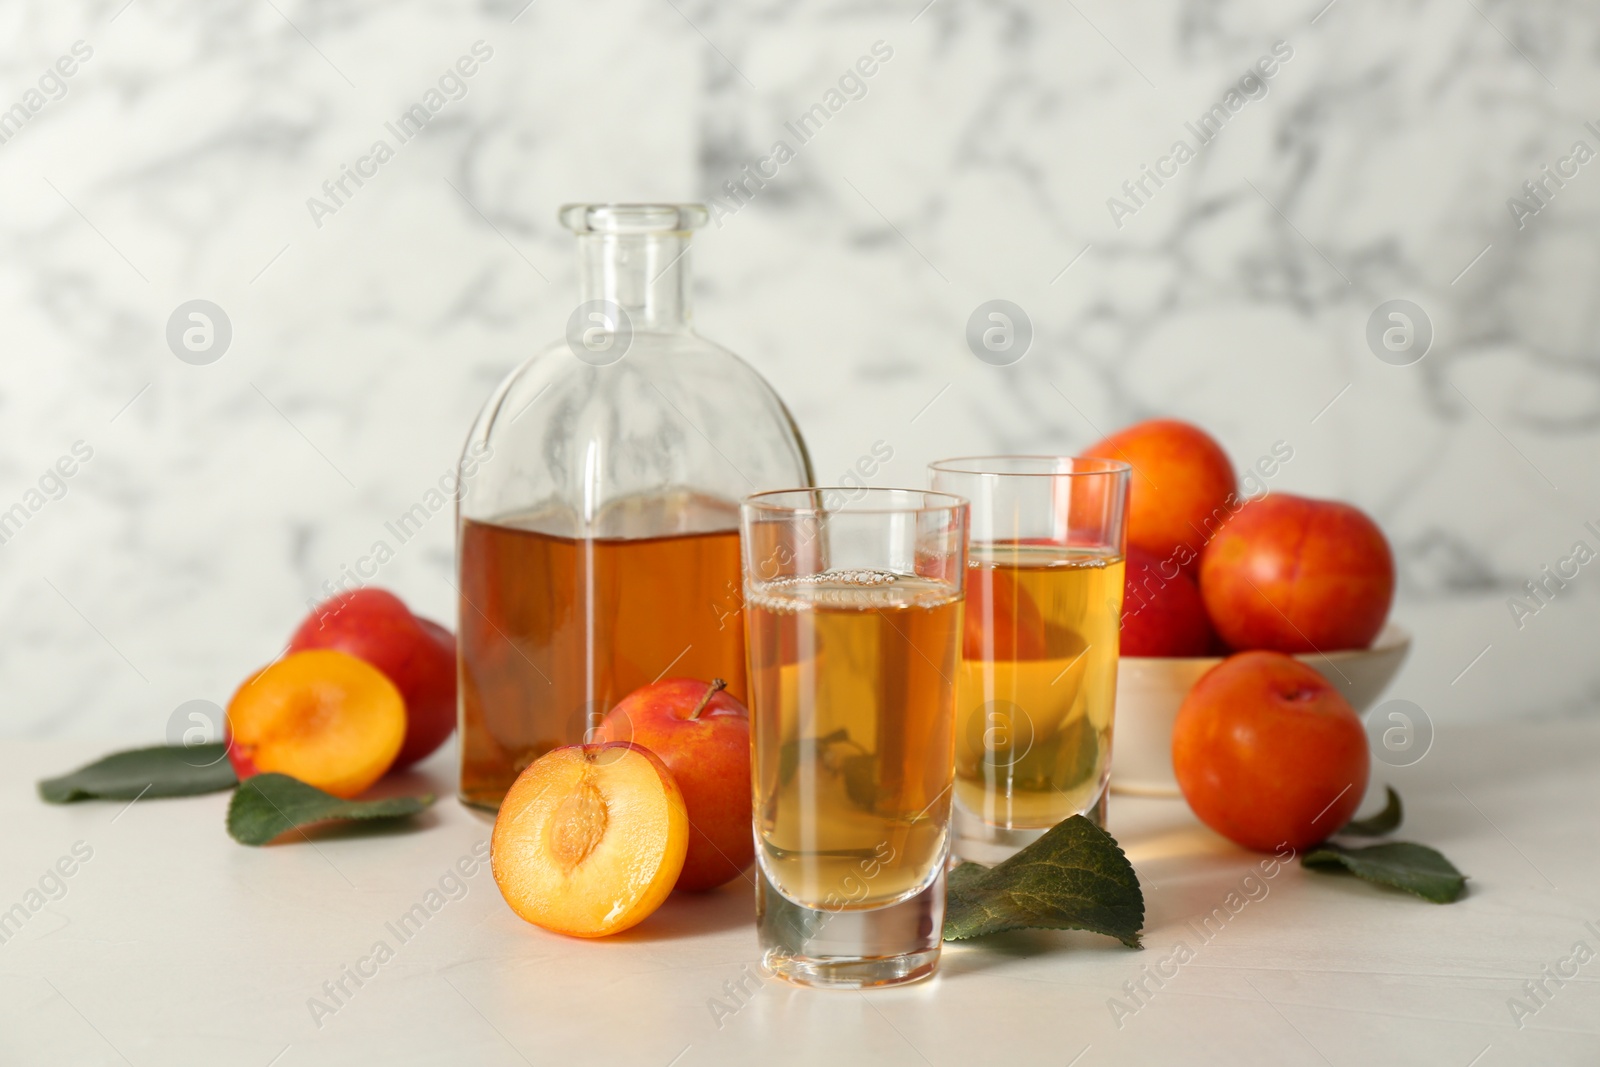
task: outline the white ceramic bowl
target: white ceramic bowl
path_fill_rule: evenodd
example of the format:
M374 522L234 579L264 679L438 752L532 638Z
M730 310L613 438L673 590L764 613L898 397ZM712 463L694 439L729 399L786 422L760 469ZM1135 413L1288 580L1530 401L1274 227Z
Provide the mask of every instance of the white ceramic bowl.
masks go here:
M1182 702L1198 678L1223 661L1223 657L1171 658L1123 657L1119 662L1112 763L1111 787L1114 792L1151 796L1180 796L1171 761L1171 743L1174 720ZM1411 637L1403 628L1388 623L1369 649L1297 655L1298 659L1317 669L1342 692L1358 713L1364 714L1395 676L1410 650Z

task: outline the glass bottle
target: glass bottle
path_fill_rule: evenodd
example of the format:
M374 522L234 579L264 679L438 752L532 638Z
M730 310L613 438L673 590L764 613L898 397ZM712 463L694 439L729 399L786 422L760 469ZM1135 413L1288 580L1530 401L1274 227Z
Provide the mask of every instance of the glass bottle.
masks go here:
M752 492L813 484L810 460L793 418L771 387L740 358L695 334L689 319L689 233L708 219L701 205L565 205L559 219L578 236L579 303L568 321L567 335L515 369L490 396L468 437L459 467L458 531L461 799L494 809L521 769L552 748L581 742L611 707L629 692L665 676L722 677L735 697L747 697L740 574L739 501Z

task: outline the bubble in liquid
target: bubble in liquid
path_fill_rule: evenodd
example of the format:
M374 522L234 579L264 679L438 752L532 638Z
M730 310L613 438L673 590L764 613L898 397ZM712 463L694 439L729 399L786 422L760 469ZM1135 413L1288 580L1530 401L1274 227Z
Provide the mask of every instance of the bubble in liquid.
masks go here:
M785 576L772 580L749 598L767 610L784 613L793 613L820 604L861 609L883 605L882 594L905 577L890 572L864 568L850 568L805 575Z
M898 576L891 572L859 568L857 569L834 570L813 574L780 578L771 583L774 587L812 585L840 585L862 587L874 587L892 584Z
M950 585L920 576L866 568L846 568L808 575L788 576L765 583L764 588L751 592L746 603L754 603L769 611L788 614L824 605L839 608L867 611L910 605L936 606L952 599L957 593Z

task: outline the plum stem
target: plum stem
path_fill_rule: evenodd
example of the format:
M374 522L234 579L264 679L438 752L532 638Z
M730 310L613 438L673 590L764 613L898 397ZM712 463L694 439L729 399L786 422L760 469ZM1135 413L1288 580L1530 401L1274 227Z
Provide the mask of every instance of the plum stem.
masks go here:
M698 719L705 708L716 693L726 688L726 682L720 678L714 678L709 684L706 691L688 717L691 720Z

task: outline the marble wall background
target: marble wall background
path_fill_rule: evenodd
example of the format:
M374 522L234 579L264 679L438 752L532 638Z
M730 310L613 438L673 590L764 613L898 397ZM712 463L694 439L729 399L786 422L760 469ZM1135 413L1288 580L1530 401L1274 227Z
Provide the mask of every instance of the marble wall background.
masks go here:
M1419 642L1392 694L1418 702L1439 725L1475 717L1591 714L1600 700L1600 563L1518 629L1507 598L1600 525L1600 369L1593 295L1600 286L1600 162L1585 165L1519 226L1506 203L1581 140L1600 151L1599 12L1578 2L1269 3L1265 0L780 2L498 0L29 2L0 8L0 109L22 102L28 121L0 147L0 511L23 502L28 518L0 547L0 735L155 737L184 700L225 700L240 677L276 653L308 599L450 469L470 419L495 382L525 354L560 334L573 299L570 237L553 220L566 200L711 198L881 41L893 55L756 197L700 236L694 260L700 329L752 361L789 401L827 478L882 439L895 451L880 481L919 484L927 459L978 450L1071 450L1132 419L1169 412L1208 425L1244 464L1285 440L1295 451L1275 487L1354 500L1386 526L1404 566L1399 616ZM480 40L491 50L464 90L319 227L305 203ZM1280 41L1293 53L1205 149L1118 226L1106 204ZM451 521L441 513L379 575L427 613L450 615ZM979 363L963 342L968 314L992 297L1017 302L1036 330L1027 358L1007 368ZM1427 357L1408 367L1380 362L1364 338L1373 308L1400 297L1423 307L1436 333ZM221 306L233 327L229 349L209 366L180 362L164 338L173 309L197 297ZM79 442L93 455L59 483L45 474ZM80 41L90 51L60 83L45 73Z

